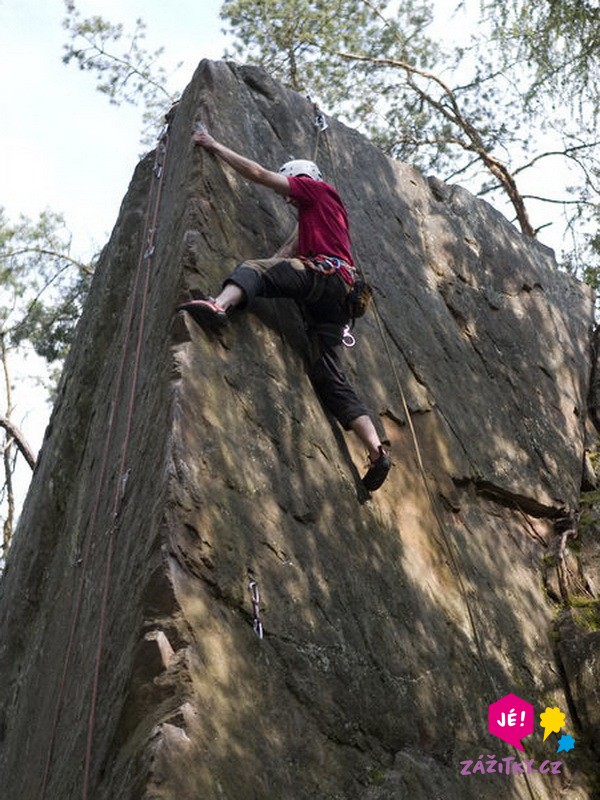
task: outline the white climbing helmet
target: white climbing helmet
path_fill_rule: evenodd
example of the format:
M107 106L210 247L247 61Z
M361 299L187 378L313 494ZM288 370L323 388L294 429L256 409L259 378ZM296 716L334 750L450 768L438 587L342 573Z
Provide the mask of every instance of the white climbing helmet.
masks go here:
M322 175L318 167L313 161L307 160L292 160L280 166L279 173L280 173L286 176L296 176L305 175L317 181L323 181Z

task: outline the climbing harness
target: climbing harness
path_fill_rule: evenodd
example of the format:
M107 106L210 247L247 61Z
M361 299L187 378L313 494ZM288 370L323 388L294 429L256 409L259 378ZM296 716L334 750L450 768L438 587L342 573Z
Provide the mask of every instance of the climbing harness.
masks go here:
M349 289L346 299L346 305L356 284L363 283L356 276L356 271L354 267L342 259L332 256L319 255L315 257L300 257L301 261L308 267L325 276L336 274L346 283ZM338 344L339 336L339 325L327 323L308 324L305 316L300 306L301 312L306 328L315 330L325 335L333 336L334 344ZM345 325L341 337L342 344L347 347L354 347L356 343L355 336L351 333L355 318L363 314L352 314L352 307L348 306L351 318L351 323ZM326 286L320 280L305 299L305 302L317 302L321 297Z
M109 456L117 426L117 410L120 406L126 375L131 377L130 391L126 417L126 427L122 442L120 466L118 470L110 524L106 533L107 548L100 615L89 712L86 748L83 772L82 800L89 800L91 770L101 663L108 620L108 606L112 568L116 539L120 523L120 512L131 470L126 467L139 379L141 357L145 335L145 325L152 259L155 252L155 241L169 142L169 130L175 106L166 114L166 123L158 139L148 196L139 256L129 302L129 309L120 363L108 422L97 490L82 558L78 562L81 566L81 574L72 612L68 638L58 690L46 761L38 798L45 800L64 701L64 696L83 604L83 595L92 548L99 519L103 492L109 478ZM126 370L126 363L133 332L136 308L140 308L133 368ZM141 292L141 308L136 302Z
M308 267L324 275L338 274L349 287L353 287L357 279L355 267L337 256L321 255L315 256L299 256L300 260Z
M257 581L252 576L249 572L249 579L248 587L251 595L251 599L253 618L253 628L258 638L262 640L264 636L263 626L260 617L260 595Z

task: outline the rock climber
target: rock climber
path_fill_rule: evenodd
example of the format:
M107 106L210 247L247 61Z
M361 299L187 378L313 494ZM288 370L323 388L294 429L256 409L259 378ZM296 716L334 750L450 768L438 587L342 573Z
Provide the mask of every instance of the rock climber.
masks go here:
M213 328L227 324L229 311L236 307L240 309L250 305L255 297L274 298L291 298L302 303L312 349L309 375L319 398L345 429L353 431L368 450L368 469L361 482L369 492L382 486L391 468L391 459L382 444L370 416L344 374L341 359L343 330L350 320L347 297L357 277L351 251L347 212L336 190L324 181L316 163L304 160L291 160L274 172L224 146L201 126L193 134L194 143L219 157L245 178L273 189L298 209L298 224L293 234L272 258L243 261L225 280L219 294L183 303L177 308L191 314L198 323Z

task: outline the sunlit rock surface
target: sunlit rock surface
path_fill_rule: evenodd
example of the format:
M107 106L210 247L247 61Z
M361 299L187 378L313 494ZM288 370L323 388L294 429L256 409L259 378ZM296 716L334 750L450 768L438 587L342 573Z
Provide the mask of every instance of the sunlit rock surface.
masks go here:
M586 674L598 657L598 646L567 621L554 626L560 589L553 573L558 542L580 493L594 303L588 288L557 270L551 251L523 237L488 204L383 156L360 135L333 120L320 138L317 160L349 209L355 253L375 292L377 310L356 325L357 347L347 354L348 370L390 444L395 465L385 486L370 498L359 489L365 455L323 412L306 377L305 333L294 303L261 301L216 336L175 312L178 302L204 289L214 291L239 259L272 255L294 226L293 212L276 194L248 182L191 142L192 123L201 118L224 143L274 169L290 157L313 157L316 140L311 104L255 69L203 61L171 124L162 179L154 175L152 154L138 166L94 281L1 587L0 658L0 774L5 798L78 799L87 785L89 800L272 800L430 800L434 798L590 798L593 759L600 754L598 697ZM488 734L487 705L511 692L536 708L561 707L576 750L558 755L554 733L544 744L539 719L521 754ZM460 774L461 762L480 757L563 761L562 775ZM426 490L400 399L403 386L422 452L430 494ZM254 633L249 580L257 581L264 640ZM143 231L162 181L152 255Z

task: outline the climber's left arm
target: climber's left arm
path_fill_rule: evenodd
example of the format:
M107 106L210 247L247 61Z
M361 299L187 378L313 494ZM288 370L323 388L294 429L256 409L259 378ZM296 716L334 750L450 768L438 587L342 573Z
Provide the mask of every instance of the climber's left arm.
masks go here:
M193 138L194 143L213 153L231 166L244 177L256 183L264 185L285 196L290 196L290 186L287 177L279 173L268 170L256 162L241 155L220 143L206 131L194 131Z

